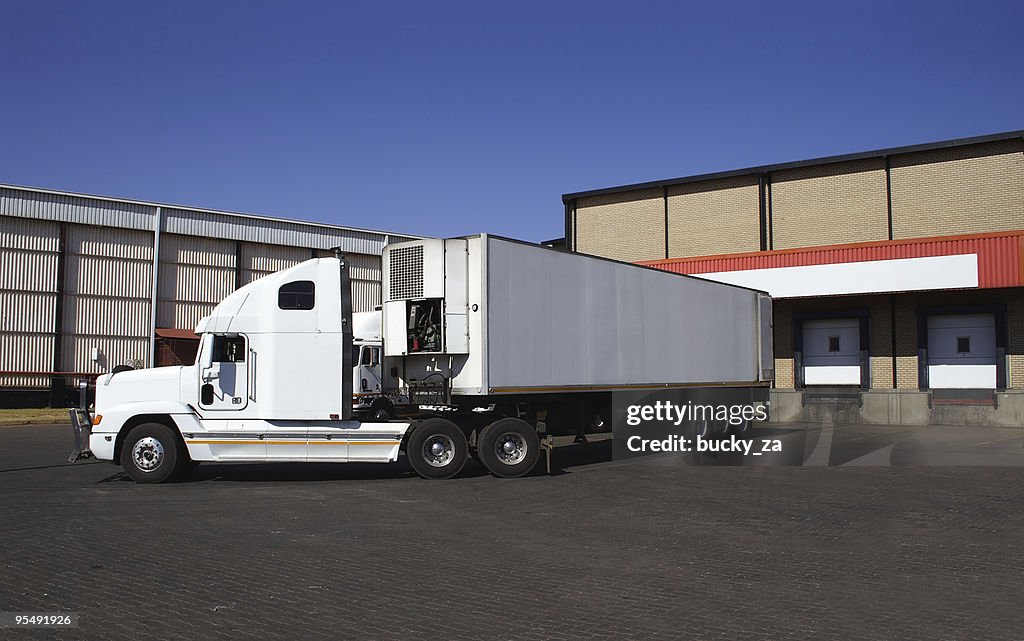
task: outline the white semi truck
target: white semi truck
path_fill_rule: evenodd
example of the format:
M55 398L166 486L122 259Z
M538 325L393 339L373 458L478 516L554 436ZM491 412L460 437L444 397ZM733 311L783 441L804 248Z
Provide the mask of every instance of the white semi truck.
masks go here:
M600 425L611 417L612 394L618 391L729 386L749 390L752 398L765 398L773 375L771 299L763 292L482 234L465 238L416 240L387 246L383 253L382 311L352 316L347 263L344 257L313 259L250 283L228 296L195 329L202 339L195 364L112 373L99 377L92 415L73 411L78 448L71 458L93 457L121 464L129 476L140 483L165 481L187 465L203 462L394 462L403 452L416 473L427 478L452 478L472 454L496 477L518 477L532 470L553 435L578 433L582 425ZM393 420L394 406L368 412L372 403L353 404L353 390L375 400L385 398L431 411Z

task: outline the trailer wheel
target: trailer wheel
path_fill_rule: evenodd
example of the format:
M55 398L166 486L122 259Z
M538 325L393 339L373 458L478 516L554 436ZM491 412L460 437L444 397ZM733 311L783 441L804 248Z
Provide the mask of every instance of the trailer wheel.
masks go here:
M515 478L523 476L532 470L536 464L540 454L540 442L535 429L526 422L517 418L502 418L482 429L477 442L477 450L480 461L493 475L504 478Z
M413 469L422 477L428 479L447 479L456 475L464 466L468 453L468 444L464 434L453 422L440 418L428 419L417 425L409 437L406 447L406 454Z
M178 447L178 441L171 429L164 425L156 423L147 423L133 427L122 444L120 457L122 466L127 474L137 483L160 483L170 478L178 468L181 457Z

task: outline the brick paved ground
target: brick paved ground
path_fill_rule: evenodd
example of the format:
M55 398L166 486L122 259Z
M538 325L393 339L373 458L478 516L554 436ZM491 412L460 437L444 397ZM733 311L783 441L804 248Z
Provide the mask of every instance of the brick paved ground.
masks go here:
M930 462L979 461L978 450L1004 467L689 467L663 459L608 463L605 444L560 454L565 473L514 480L491 479L474 466L454 481L432 482L414 478L403 464L388 466L202 466L182 483L137 487L107 463L62 465L70 447L69 427L0 427L0 610L79 611L82 625L77 631L0 630L9 639L594 639L1024 639L1021 585L1024 567L1024 468L1011 465L1021 457L1024 431L951 428L842 430L833 434L831 462L870 462L869 455L911 464L922 451Z

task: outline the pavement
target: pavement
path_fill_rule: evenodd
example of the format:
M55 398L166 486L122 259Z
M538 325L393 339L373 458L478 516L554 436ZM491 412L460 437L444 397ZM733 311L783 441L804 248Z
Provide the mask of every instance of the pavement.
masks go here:
M1024 610L1019 606L1024 555L1024 429L960 427L771 426L757 436L781 441L787 454L750 463L714 456L698 466L674 456L611 461L608 441L556 450L556 472L512 480L493 479L472 462L452 481L421 481L404 465L228 465L204 464L178 483L137 486L107 462L64 463L73 443L68 426L0 427L0 611L79 612L77 630L1 630L2 639L704 639L985 639L1024 639Z

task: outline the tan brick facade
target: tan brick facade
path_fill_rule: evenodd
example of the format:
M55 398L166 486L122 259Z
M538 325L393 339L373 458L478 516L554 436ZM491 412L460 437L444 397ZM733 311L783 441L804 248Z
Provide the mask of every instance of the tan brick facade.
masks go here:
M893 239L903 239L1024 229L1024 140L1020 138L891 154L889 158ZM764 176L770 183L770 218L766 212L764 236L771 239L772 250L885 240L889 239L889 207L886 185L886 157L878 156L856 160L818 164L771 171ZM668 256L674 258L756 251L762 247L758 184L762 174L755 173L668 185ZM665 192L662 187L579 198L575 204L575 250L625 260L651 260L665 257Z
M891 162L893 237L898 239L1024 229L1024 141L1018 139L992 143L893 156Z
M792 358L775 358L775 370L774 387L778 389L790 389L794 388L795 382L794 375L794 362Z
M895 319L896 341L896 388L910 390L919 388L917 351L918 345L918 333L915 300L904 297L897 298Z
M774 249L786 249L810 246L888 240L888 217L884 160L879 158L813 166L772 173L772 232Z
M1024 293L1017 289L1014 296L1010 296L1007 304L1008 338L1008 357L1009 363L1008 382L1009 388L1024 389Z
M760 249L760 228L759 224L758 181L756 177L744 176L713 181L672 186L668 188L669 233L669 256L692 256L756 251Z
M873 296L868 299L870 338L869 346L870 384L870 389L892 389L893 385L892 325L891 320L892 299L887 296Z
M576 206L576 251L624 261L652 260L665 257L664 197L661 189L650 190L580 199Z
M775 368L774 387L782 389L791 389L795 386L794 373L792 324L791 305L774 304L773 309L773 345L775 358L774 362Z

